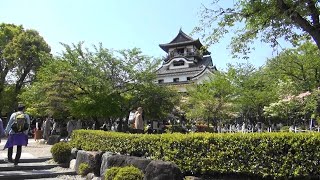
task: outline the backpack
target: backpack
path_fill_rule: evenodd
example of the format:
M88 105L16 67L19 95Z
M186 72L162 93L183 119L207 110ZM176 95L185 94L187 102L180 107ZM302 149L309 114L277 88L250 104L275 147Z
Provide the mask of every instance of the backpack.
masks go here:
M20 112L17 112L17 113L14 119L14 122L11 128L12 128L13 131L17 133L20 132L22 132L28 129L29 127L29 123L28 125L27 119L24 113Z

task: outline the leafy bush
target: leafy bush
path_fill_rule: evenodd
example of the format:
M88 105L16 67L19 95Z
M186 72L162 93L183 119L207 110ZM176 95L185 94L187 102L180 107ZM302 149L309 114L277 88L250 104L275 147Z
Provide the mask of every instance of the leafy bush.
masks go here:
M91 170L91 169L88 163L81 163L79 166L79 174L82 176L86 176Z
M113 180L115 176L116 176L120 169L120 167L113 167L109 169L105 172L104 179L105 180Z
M289 132L290 126L285 126L281 127L280 131L283 132Z
M320 157L320 133L248 133L244 134L240 133L231 134L227 133L220 134L210 133L198 133L182 134L178 133L168 134L130 134L111 132L84 130L76 130L73 134L72 142L73 146L83 150L94 151L100 150L123 154L132 154L136 152L140 152L152 159L164 160L173 162L179 166L183 173L190 174L240 174L255 175L261 177L282 178L284 179L305 177L312 178L320 176L320 165L319 161Z
M118 172L114 178L114 180L143 180L144 176L144 175L141 170L133 166L128 166L126 167L120 168Z
M170 133L174 132L183 133L187 132L187 129L185 129L181 126L183 125L166 125L165 127L165 131L166 133Z
M59 163L65 163L69 161L70 159L72 146L68 143L64 142L60 142L53 145L50 151L54 160L55 161Z

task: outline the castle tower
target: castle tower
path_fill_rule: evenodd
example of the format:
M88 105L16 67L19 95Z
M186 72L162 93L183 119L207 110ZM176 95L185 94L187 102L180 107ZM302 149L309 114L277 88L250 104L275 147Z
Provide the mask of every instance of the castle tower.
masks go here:
M203 46L199 40L199 39L194 40L180 29L178 35L170 42L166 44L161 44L159 45L167 54L166 58L165 58L161 67L156 71L157 77L157 83L161 85L171 85L177 87L179 92L186 92L186 85L193 83L197 83L199 84L203 81L209 78L213 71L217 70L215 66L213 66L212 60L210 54L207 50L204 50Z

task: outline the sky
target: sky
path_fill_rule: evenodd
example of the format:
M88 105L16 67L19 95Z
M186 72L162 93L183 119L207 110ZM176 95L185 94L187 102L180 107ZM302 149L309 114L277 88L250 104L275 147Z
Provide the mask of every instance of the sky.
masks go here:
M64 50L60 42L68 44L84 41L86 46L97 45L101 42L105 48L117 50L124 49L128 49L136 47L141 49L144 54L158 58L167 55L158 45L170 42L178 33L180 28L186 33L190 34L195 26L199 25L201 6L210 4L211 0L123 0L21 0L0 0L0 23L12 23L17 25L21 25L26 29L32 29L37 30L50 46L53 54L57 55ZM221 70L225 69L228 63L247 62L243 60L232 59L228 46L230 38L226 38L209 48L213 61L217 68ZM258 67L264 64L267 59L275 55L270 46L257 42L256 49L250 56L249 62ZM226 4L234 2L231 0L223 0ZM196 39L201 36L196 34L191 36Z

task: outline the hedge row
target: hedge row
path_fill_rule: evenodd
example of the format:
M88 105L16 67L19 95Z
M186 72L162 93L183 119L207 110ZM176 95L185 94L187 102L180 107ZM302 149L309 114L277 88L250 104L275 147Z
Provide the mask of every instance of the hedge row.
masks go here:
M78 130L73 132L71 144L75 147L86 150L96 150L109 151L123 154L148 156L153 159L157 159L174 162L179 166L184 173L201 174L235 174L250 175L272 178L302 178L300 177L315 178L320 177L320 133L265 133L235 134L225 134L199 133L181 134L177 133L169 134L130 134L111 132L84 130Z

